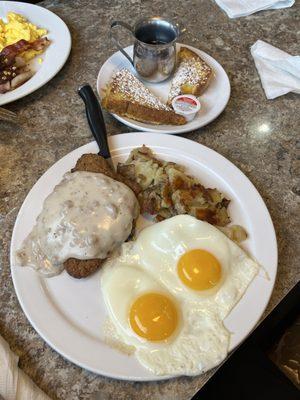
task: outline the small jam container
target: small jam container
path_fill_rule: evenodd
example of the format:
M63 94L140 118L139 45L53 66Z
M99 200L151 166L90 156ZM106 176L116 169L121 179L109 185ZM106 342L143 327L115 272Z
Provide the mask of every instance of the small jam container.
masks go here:
M172 105L174 110L177 114L182 115L185 117L187 122L188 122L192 121L200 109L201 105L199 101L195 96L186 94L187 95L180 95L175 97L172 101Z

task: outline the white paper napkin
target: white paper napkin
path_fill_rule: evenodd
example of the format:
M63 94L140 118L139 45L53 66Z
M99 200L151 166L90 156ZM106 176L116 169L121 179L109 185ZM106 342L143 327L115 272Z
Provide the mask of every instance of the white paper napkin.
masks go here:
M230 18L236 18L249 15L262 10L273 9L277 9L290 7L294 4L295 0L215 0L218 5L225 11Z
M51 400L48 396L38 388L24 372L18 368L18 356L11 351L7 342L0 336L0 396L2 396L4 400Z
M273 99L289 92L300 93L300 56L292 56L285 52L263 41L259 40L251 47L251 53L254 59L255 65L259 74L267 99Z

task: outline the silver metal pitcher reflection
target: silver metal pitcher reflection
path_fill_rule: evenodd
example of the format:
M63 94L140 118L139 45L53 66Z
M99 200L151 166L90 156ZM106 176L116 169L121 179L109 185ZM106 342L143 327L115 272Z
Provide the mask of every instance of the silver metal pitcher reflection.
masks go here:
M139 20L133 27L121 21L114 21L111 25L111 36L118 48L122 53L130 62L143 80L155 83L164 81L171 76L175 68L176 62L176 41L182 31L177 24L171 22L160 17L152 17ZM120 26L127 29L134 37L133 59L126 53L115 36L115 29Z

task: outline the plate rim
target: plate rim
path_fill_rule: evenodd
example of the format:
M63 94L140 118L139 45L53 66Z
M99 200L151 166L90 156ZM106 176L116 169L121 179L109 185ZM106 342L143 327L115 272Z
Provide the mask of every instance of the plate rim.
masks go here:
M52 11L44 7L35 4L18 2L19 1L3 1L2 3L9 5L12 9L15 5L19 5L30 10L30 8L41 9L45 11L51 15L51 18L55 18L64 27L66 35L63 40L66 40L65 44L67 45L66 50L64 56L56 69L51 72L46 79L42 78L36 85L30 86L30 79L22 85L14 90L6 93L14 93L15 90L24 85L29 84L29 86L25 93L21 92L22 93L17 94L10 99L5 100L1 100L1 94L0 97L0 106L6 105L18 100L34 92L39 89L53 79L62 68L65 64L70 54L72 46L72 37L69 29L67 25L64 20ZM14 10L10 10L14 12Z
M15 291L20 305L28 320L33 327L41 337L53 349L71 362L83 368L95 373L112 378L129 381L159 381L174 378L179 376L155 376L145 377L122 375L113 375L102 370L89 367L85 362L79 361L66 353L64 350L55 346L48 337L48 333L44 334L33 319L31 318L30 313L20 294L20 289L17 277L15 273L17 267L12 265L15 238L16 232L16 227L22 214L24 204L32 191L42 177L58 163L62 161L65 157L69 157L80 149L87 148L94 145L96 141L92 141L71 151L61 158L42 174L29 191L24 200L20 208L14 224L11 240L10 251L10 264L11 274ZM197 142L184 138L175 136L174 140L183 143L192 142L203 148L207 151L224 161L240 175L251 187L253 192L263 208L264 213L268 220L268 229L271 229L273 249L276 252L273 254L274 262L274 279L271 285L270 290L263 308L259 314L260 314L252 328L240 341L232 350L236 347L255 329L269 302L275 285L278 266L278 252L276 235L273 223L270 214L264 201L255 187L248 177L236 166L229 160L214 150ZM115 139L118 140L125 137L131 136L135 139L134 137L145 139L145 135L140 135L141 132L123 133L109 137L109 143ZM117 150L126 147L134 147L133 143L127 146L124 142L118 145ZM162 134L160 133L152 133L151 131L150 135L157 136L158 141ZM163 136L170 138L166 133ZM141 144L139 142L136 146Z
M227 73L221 64L213 57L209 54L200 49L193 46L178 42L177 43L177 47L183 46L188 48L197 53L203 54L207 57L213 60L218 66L222 72L224 81L226 84L228 90L225 97L224 103L217 113L210 118L207 122L200 124L196 127L190 128L189 123L182 125L178 131L174 132L172 128L175 126L170 125L171 128L166 130L160 130L158 125L154 125L148 124L144 127L138 124L134 120L124 117L122 117L108 111L107 112L120 122L129 127L135 129L139 131L155 133L176 135L191 132L204 127L208 125L220 116L225 109L229 101L231 94L231 87L230 80ZM118 50L105 60L100 69L97 76L96 86L98 94L101 100L102 98L100 91L100 82L102 74L106 64L109 63L112 58L119 54L119 56L124 57L119 50ZM133 48L133 44L123 48L127 52Z

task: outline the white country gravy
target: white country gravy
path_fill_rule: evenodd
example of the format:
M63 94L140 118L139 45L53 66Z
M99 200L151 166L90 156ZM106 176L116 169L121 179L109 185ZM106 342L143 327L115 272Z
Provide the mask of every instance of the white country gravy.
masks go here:
M131 232L134 219L138 217L139 209L137 200L133 192L124 184L114 180L100 173L78 171L73 173L69 172L65 174L62 181L54 189L44 202L42 210L38 217L35 225L17 253L17 258L21 266L30 266L47 276L58 275L63 269L63 263L69 258L75 258L83 260L96 258L105 259L111 251L115 249L127 239Z

